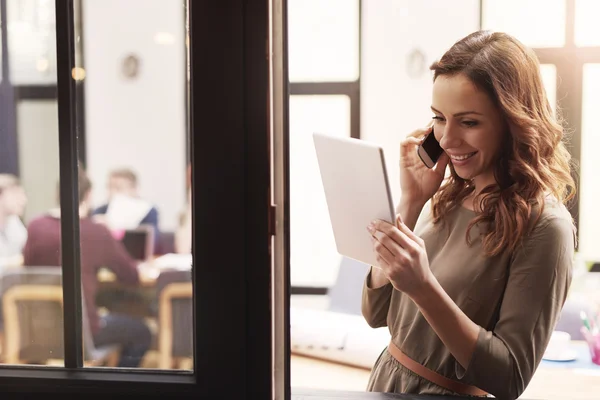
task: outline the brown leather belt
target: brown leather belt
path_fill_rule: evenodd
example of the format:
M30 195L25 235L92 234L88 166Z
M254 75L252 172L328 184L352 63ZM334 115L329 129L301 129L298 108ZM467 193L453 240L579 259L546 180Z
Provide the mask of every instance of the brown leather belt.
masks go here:
M402 365L414 373L436 384L437 385L462 395L481 396L487 396L488 393L476 387L459 382L443 376L413 360L406 355L391 341L388 347L389 353Z

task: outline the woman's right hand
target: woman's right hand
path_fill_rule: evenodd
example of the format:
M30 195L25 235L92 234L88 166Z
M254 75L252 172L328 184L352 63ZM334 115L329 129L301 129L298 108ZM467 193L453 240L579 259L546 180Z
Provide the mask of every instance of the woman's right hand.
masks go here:
M417 147L432 129L431 125L424 129L419 129L410 134L401 142L400 149L400 183L403 200L425 204L438 190L445 176L445 172L449 161L448 155L443 152L434 168L428 169L417 154Z

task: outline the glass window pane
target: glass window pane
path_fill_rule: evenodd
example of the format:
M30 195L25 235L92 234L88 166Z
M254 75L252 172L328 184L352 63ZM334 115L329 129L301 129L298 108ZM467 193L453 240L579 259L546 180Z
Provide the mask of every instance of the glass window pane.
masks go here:
M111 366L190 370L192 366L193 334L191 264L191 207L189 203L188 161L186 52L186 0L83 0L82 7L83 67L85 71L85 168L92 185L87 204L92 215L86 222L96 228L81 232L82 275L93 348L88 353L90 363ZM111 254L108 264L100 261L95 238L102 229L111 234L102 251ZM109 356L115 346L121 347L117 359ZM102 266L99 275L94 272L98 266ZM140 9L144 10L144 18L140 18Z
M556 66L553 64L540 64L540 71L542 79L546 92L549 102L555 114L556 112L556 99L557 77Z
M7 0L7 25L9 68L10 79L13 84L56 84L56 44L55 21L55 0Z
M575 29L574 38L576 46L600 46L600 24L598 24L598 16L600 13L600 3L596 0L575 0Z
M359 2L355 0L293 0L288 2L288 23L289 77L291 82L342 81L353 81L358 79L359 71Z
M562 47L565 43L565 33L566 5L565 0L484 0L482 13L483 19L483 28L509 33L528 46L535 47Z
M341 258L337 252L314 147L312 133L317 132L342 136L350 136L350 98L343 95L313 96L295 96L290 96L290 206L291 284L297 286L330 286L335 280Z
M597 154L597 150L600 146L600 138L597 127L597 114L600 107L600 94L597 89L600 85L600 64L585 64L583 74L583 94L581 144L580 183L580 202L579 217L580 243L579 248L585 259L590 260L600 261L600 247L597 240L600 236L600 210L598 206L598 198L600 198L600 181L597 176L600 169L600 159Z
M3 141L10 135L16 135L18 145L17 154L20 184L13 182L9 175L0 174L0 214L3 222L1 228L4 233L0 239L0 296L2 305L0 326L3 334L2 362L8 364L30 364L62 366L64 353L61 270L59 260L61 228L56 212L59 182L58 123L57 100L21 100L16 98L16 112L8 117L14 119L16 129L11 131L11 123L4 119L0 132Z
M57 183L59 179L58 126L58 106L56 100L21 100L17 106L17 124L19 151L19 162L20 178L26 191L35 195L28 196L28 202L24 217L27 221L57 206Z

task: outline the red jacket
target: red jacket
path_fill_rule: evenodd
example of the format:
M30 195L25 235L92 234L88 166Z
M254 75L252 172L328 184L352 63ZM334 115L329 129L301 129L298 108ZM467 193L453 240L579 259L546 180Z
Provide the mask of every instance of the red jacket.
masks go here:
M122 244L113 238L108 228L87 218L81 218L80 223L80 234L81 274L83 295L92 333L97 333L99 329L99 319L96 308L95 299L98 286L98 270L103 267L109 269L114 272L118 280L126 284L139 284L139 279L136 262L130 256ZM31 221L28 226L28 238L23 250L24 266L28 267L55 266L59 267L61 263L60 253L61 249L60 238L61 227L59 218L49 215L44 215Z

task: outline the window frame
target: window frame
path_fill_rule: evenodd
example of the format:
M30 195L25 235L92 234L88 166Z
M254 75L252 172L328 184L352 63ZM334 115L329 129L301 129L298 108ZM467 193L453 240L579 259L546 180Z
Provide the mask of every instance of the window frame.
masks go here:
M57 83L41 84L13 84L10 75L10 58L8 40L7 0L0 0L0 21L2 65L2 83L0 87L0 91L5 106L0 111L3 123L3 130L0 134L0 142L4 151L3 155L5 159L0 164L2 169L9 173L19 176L20 170L17 117L17 109L20 101L57 101ZM76 81L77 93L75 100L77 104L77 111L79 158L85 165L86 160L85 143L85 120L83 111L85 107L85 80ZM78 44L82 50L84 41L83 33L80 29ZM81 7L76 7L74 11L80 22L82 16ZM83 63L83 52L79 51L78 67Z
M270 398L272 391L272 367L271 262L268 220L270 192L269 116L268 112L269 62L264 51L269 37L269 0L223 0L219 2L188 2L190 33L190 139L193 191L193 251L195 264L203 267L193 268L194 298L194 372L97 368L63 368L28 366L0 366L0 391L7 393L139 394L152 395L166 392L184 395L242 398ZM75 115L75 83L70 77L74 61L73 36L73 0L56 0L61 194L64 264L78 267L78 215L73 205L77 203L77 137ZM81 341L72 341L81 337L81 296L77 268L64 268L63 273L65 324L65 364L70 367L81 365Z

